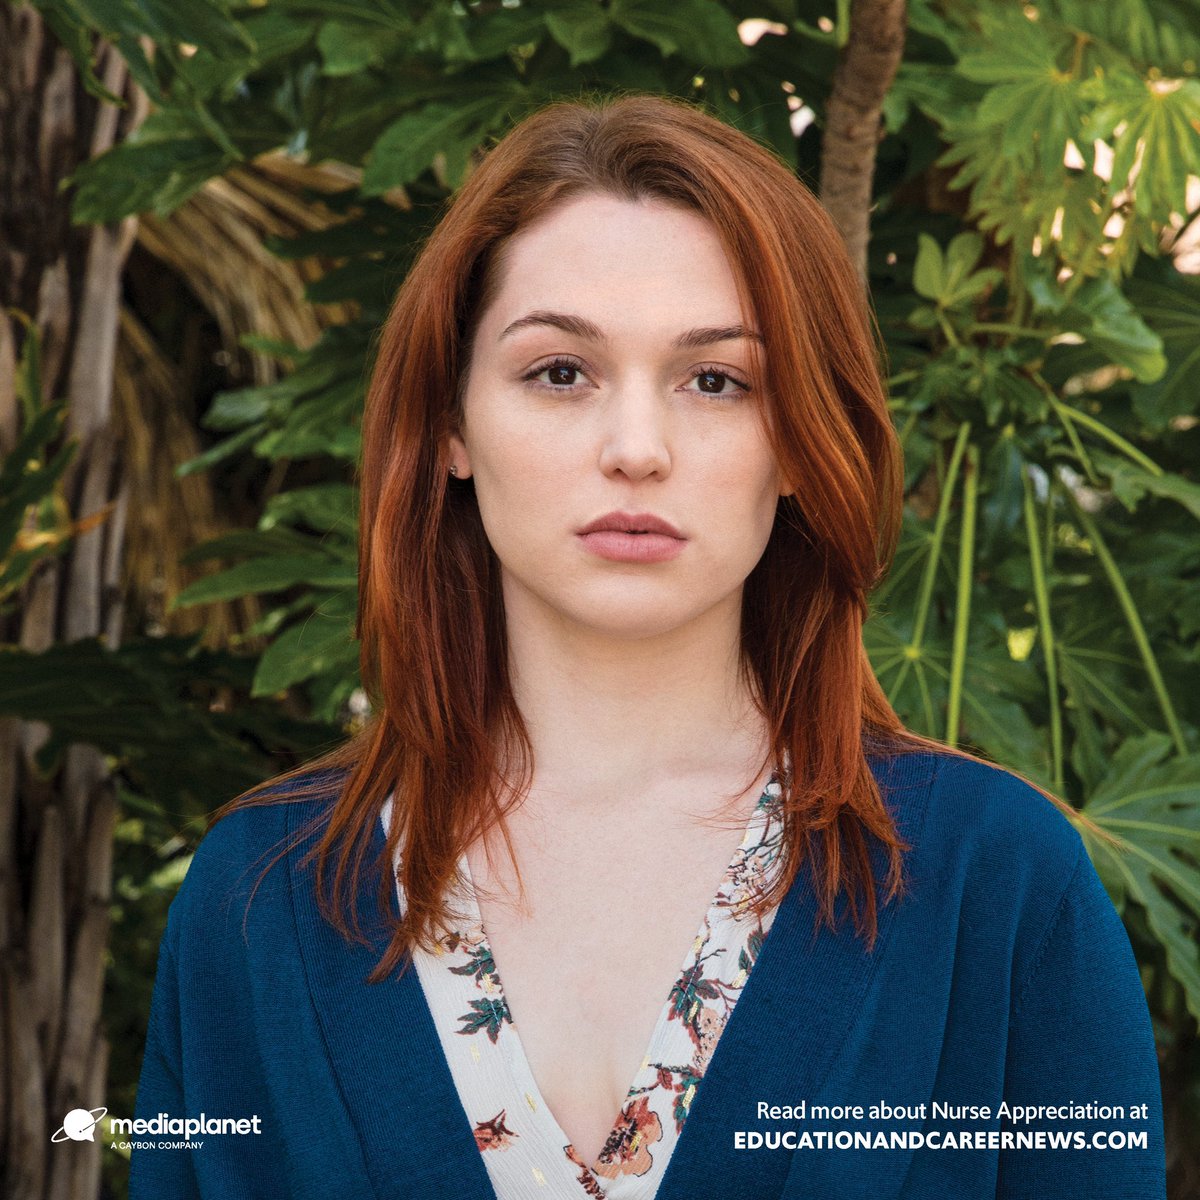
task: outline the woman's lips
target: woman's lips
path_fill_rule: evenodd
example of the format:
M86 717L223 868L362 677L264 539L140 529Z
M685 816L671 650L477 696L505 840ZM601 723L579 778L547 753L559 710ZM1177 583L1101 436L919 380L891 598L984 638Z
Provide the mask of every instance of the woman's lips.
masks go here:
M613 561L646 563L666 561L674 558L681 553L686 543L686 539L655 533L633 533L607 529L578 535L588 550L600 557Z
M619 509L597 518L583 527L578 532L585 534L610 530L627 533L651 533L683 539L684 535L677 528L664 518L650 512L630 513Z

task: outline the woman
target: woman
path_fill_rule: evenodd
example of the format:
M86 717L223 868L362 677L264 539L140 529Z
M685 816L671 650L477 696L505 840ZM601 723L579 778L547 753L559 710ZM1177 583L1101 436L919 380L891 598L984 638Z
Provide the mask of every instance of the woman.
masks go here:
M1154 1041L1130 943L1062 806L1008 772L907 733L885 700L861 648L866 596L890 562L900 520L902 475L863 296L832 224L795 175L751 140L682 102L637 96L552 106L526 119L489 153L451 205L404 284L384 330L363 430L359 637L374 722L335 754L226 808L197 850L163 940L137 1116L259 1118L259 1132L203 1135L203 1145L134 1153L132 1197L190 1196L593 1197L1155 1197L1164 1194L1162 1132Z

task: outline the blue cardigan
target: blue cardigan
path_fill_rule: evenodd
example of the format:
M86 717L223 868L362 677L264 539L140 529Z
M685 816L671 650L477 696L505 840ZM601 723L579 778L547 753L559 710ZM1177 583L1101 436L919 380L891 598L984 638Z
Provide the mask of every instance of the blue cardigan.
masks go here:
M1005 771L940 753L910 752L870 761L901 834L910 844L907 894L882 908L877 946L869 955L848 924L813 935L815 906L811 888L798 881L788 892L693 1103L656 1200L983 1200L1163 1200L1165 1183L1161 1098L1154 1041L1139 973L1127 936L1073 825L1040 794ZM331 1193L341 1200L487 1200L493 1193L414 971L372 986L364 981L387 945L374 905L377 875L361 893L360 915L373 947L346 942L319 916L302 844L253 887L285 840L329 802L318 798L241 810L217 823L202 841L170 911L160 951L135 1118L242 1119L258 1132L134 1137L130 1200L325 1200ZM862 1105L862 1114L813 1114L813 1106ZM1094 1149L1092 1134L1133 1142L1123 1149ZM1088 1105L1123 1106L1124 1114L1089 1116ZM1014 1115L1012 1107L1057 1106L1059 1112ZM913 1115L895 1118L871 1105L911 1107ZM988 1108L986 1115L932 1107L936 1104ZM153 1141L182 1141L185 1148L139 1148ZM376 822L373 852L383 850L383 830ZM1030 1140L1003 1148L1009 1131ZM1062 1136L1082 1147L1049 1148Z

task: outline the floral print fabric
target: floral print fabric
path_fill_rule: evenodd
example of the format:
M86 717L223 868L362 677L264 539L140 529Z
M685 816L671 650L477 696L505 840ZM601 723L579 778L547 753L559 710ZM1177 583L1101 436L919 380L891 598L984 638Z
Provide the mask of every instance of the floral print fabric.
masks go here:
M451 908L461 916L434 954L418 950L413 960L455 1084L499 1200L570 1197L616 1200L647 1200L655 1195L719 1039L763 945L776 911L773 907L759 921L749 905L750 898L767 883L781 856L782 827L778 819L779 781L774 773L758 802L662 1010L648 1048L612 1130L596 1162L584 1163L543 1101L524 1054L472 891L466 855L460 861L460 878L466 883L451 899ZM391 796L381 812L385 830L390 826ZM405 896L397 878L397 891L402 911Z

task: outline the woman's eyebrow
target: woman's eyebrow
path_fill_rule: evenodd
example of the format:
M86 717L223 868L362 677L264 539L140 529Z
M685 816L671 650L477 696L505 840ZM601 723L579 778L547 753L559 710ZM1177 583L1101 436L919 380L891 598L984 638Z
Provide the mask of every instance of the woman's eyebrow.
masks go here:
M750 339L761 343L765 340L759 332L739 324L729 326L701 327L687 331L676 339L675 345L680 348L696 348L727 340Z
M550 326L584 339L604 344L609 342L607 335L594 323L577 315L544 310L535 310L509 324L500 334L500 340L523 328L538 326ZM674 344L678 348L696 348L727 340L748 339L764 342L761 334L740 324L725 326L699 327L687 331L677 337Z

